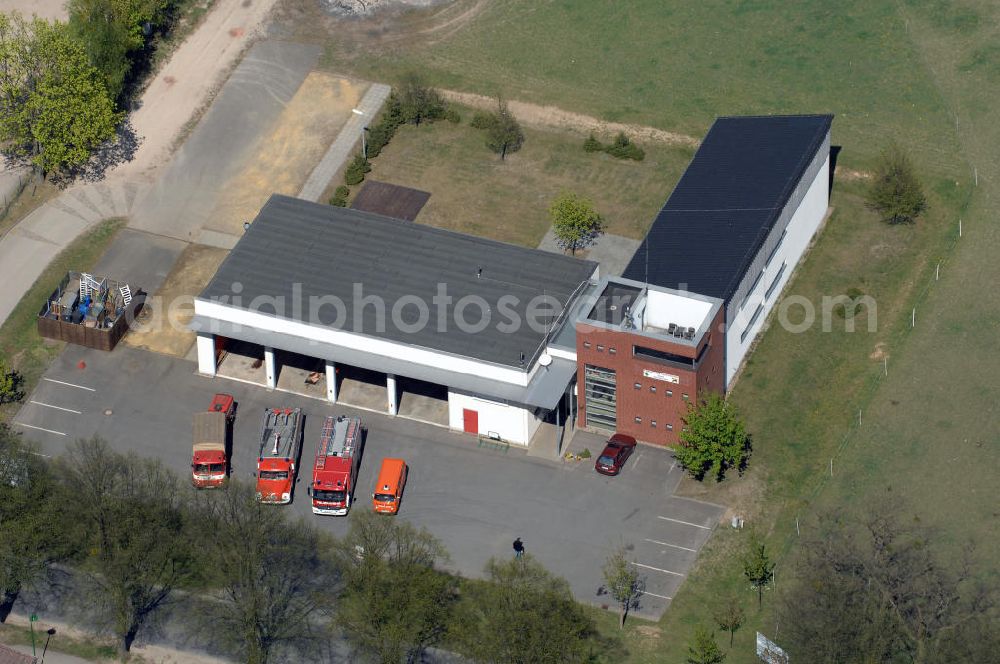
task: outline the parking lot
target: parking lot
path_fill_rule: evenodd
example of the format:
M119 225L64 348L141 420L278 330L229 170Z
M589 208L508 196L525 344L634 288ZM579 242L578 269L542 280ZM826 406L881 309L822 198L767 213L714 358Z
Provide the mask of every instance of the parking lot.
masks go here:
M567 579L579 600L599 605L610 603L601 593L601 566L610 551L622 544L632 547L630 555L646 587L636 614L655 620L663 613L722 514L722 508L672 495L681 473L666 450L640 446L619 477L611 478L594 473L592 459L577 462L553 461L529 457L523 450L504 451L479 448L475 437L431 425L347 407L225 379L199 376L192 362L123 346L109 354L71 346L53 363L14 421L25 434L39 442L42 454L57 455L77 438L98 435L117 449L159 459L183 476L189 474L192 414L207 407L215 391L232 393L238 404L234 435L233 476L250 481L258 448L260 416L264 407L301 407L306 414L301 470L294 502L289 509L339 536L346 532L350 518L312 516L305 491L323 418L336 413L361 415L367 430L356 509L370 509L369 494L382 457L404 457L411 469L399 517L428 529L444 543L452 557L451 568L466 576L478 576L490 556L512 556L511 541L520 536L529 552L551 571Z

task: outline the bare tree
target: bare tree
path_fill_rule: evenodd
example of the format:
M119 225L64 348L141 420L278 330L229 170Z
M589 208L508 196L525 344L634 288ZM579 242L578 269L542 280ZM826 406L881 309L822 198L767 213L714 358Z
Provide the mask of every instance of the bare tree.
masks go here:
M54 563L68 559L76 552L80 534L61 507L63 502L56 493L53 478L47 463L34 453L31 444L25 441L5 424L0 423L0 623L5 622L22 590L43 579Z
M606 560L602 570L607 591L617 603L619 611L619 629L623 628L629 610L638 606L642 591L638 574L634 567L626 556L628 548L623 544L610 554Z
M742 561L744 574L758 594L758 606L761 607L763 591L773 581L775 564L771 561L766 549L765 544L754 534Z
M566 581L551 574L528 553L521 558L505 560L491 559L486 566L487 581L464 588L462 602L456 612L457 619L453 628L453 639L471 659L489 664L575 663L592 661L594 623L572 596Z
M440 640L448 623L456 591L455 578L433 568L435 564L445 562L448 556L441 544L424 529L417 529L407 523L370 512L357 512L352 517L351 530L339 549L346 586L338 608L337 622L360 649L371 653L383 664L417 660L423 650Z
M89 534L87 545L89 552L85 565L99 609L118 639L121 653L128 652L144 624L170 597L177 585L189 576L192 559L191 548L184 536L184 518L177 478L158 462L113 452L102 439L78 440L59 461L59 476L64 488L73 499L67 505Z
M920 525L899 506L876 505L857 521L846 523L831 515L825 519L819 535L805 543L796 566L797 583L791 585L781 604L789 647L795 656L817 662L884 661L942 662L953 661L986 661L996 656L1000 640L993 629L982 628L1000 619L997 609L997 589L982 586L971 573L971 549L944 565L932 548L933 532Z
M491 150L501 156L501 160L505 160L506 155L520 150L524 141L524 133L518 121L510 111L507 102L498 96L497 101L497 109L493 116L492 122L486 128L487 134L486 143Z
M213 633L222 637L241 659L252 664L267 664L278 647L305 647L325 634L324 626L339 590L338 576L332 563L322 552L331 550L331 544L313 528L302 522L287 523L282 512L256 501L253 487L234 481L223 491L198 497L197 509L209 560L222 591L222 601L203 604L204 620L212 625Z
M735 633L745 622L746 615L737 597L731 596L724 605L717 610L714 616L717 626L721 629L730 633L730 647L732 647L734 639Z

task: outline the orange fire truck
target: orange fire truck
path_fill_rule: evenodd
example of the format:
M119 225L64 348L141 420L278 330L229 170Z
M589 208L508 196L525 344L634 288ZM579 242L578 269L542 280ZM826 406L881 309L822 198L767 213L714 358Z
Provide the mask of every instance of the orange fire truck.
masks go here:
M336 417L330 416L325 419L315 459L312 480L308 492L312 499L312 510L314 514L343 516L347 514L352 501L356 485L361 455L362 435L362 424L360 418L343 416Z
M226 453L226 442L228 430L232 423L235 415L235 399L229 394L216 394L206 412L197 413L194 418L193 428L192 483L197 488L216 488L224 484L228 473L228 461Z
M256 498L262 503L285 504L291 502L294 485L296 468L301 451L303 414L299 408L264 409L261 433L261 440L257 466Z

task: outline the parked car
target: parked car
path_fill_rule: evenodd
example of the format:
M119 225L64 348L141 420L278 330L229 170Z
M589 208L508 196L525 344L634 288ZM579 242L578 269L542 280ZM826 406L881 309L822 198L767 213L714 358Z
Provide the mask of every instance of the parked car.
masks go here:
M618 475L622 467L637 445L636 439L625 434L615 433L607 442L606 446L595 462L595 470L599 473L611 476Z

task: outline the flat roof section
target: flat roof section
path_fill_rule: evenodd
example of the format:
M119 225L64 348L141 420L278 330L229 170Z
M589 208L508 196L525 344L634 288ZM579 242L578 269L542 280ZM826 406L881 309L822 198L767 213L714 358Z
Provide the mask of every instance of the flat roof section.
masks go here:
M521 367L520 356L524 352L526 370L542 349L548 321L539 316L535 329L526 323L528 310L543 295L559 303L553 318L581 291L597 268L596 263L562 255L526 248L355 210L314 203L273 194L206 287L199 298L313 325L326 326L511 367ZM478 302L485 302L489 324L482 329L456 324L456 307L466 298L463 319L473 325L483 317ZM342 315L334 305L311 307L312 298L335 298L344 304ZM430 319L420 326L421 312L415 300L426 304ZM382 299L384 312L382 316L373 299ZM398 302L398 321L393 321L392 310ZM282 311L267 303L282 302ZM516 317L521 324L503 325ZM440 298L441 288L451 300ZM439 311L445 311L440 327Z
M728 301L817 151L823 144L832 124L833 115L722 117L715 121L690 164L627 266L622 276L629 279L721 298Z
M365 183L350 206L355 209L413 222L430 197L431 193L411 188L366 179Z
M591 319L617 326L622 325L626 310L631 310L643 289L640 287L609 281L597 300L587 317Z

